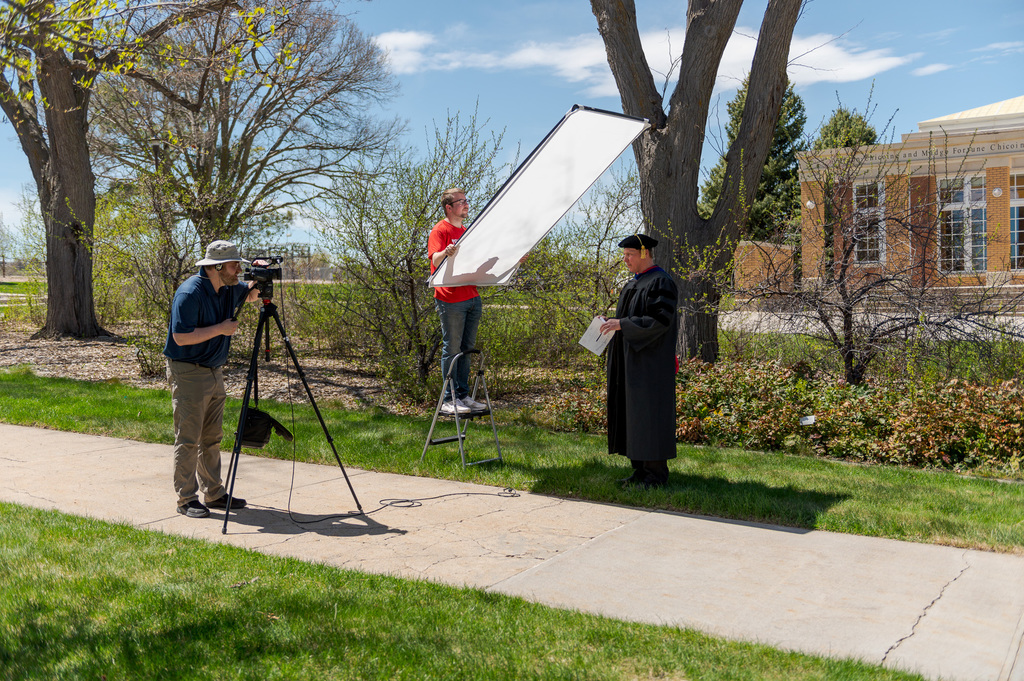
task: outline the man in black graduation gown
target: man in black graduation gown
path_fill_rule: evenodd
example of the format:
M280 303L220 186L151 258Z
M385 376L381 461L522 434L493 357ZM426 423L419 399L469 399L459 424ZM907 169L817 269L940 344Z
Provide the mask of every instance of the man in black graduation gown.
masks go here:
M630 459L634 470L633 475L622 481L627 486L635 485L646 489L664 486L668 479L668 460L676 457L675 427L676 422L675 393L677 318L677 288L671 276L654 263L650 251L659 242L650 236L636 233L617 244L623 251L623 262L634 276L621 291L614 318L607 319L601 328L602 333L613 333L607 360L607 404L609 453L622 454Z

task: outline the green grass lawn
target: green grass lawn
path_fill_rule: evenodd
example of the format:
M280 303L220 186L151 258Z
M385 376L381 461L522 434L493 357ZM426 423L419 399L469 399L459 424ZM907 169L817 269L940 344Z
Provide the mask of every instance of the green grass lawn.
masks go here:
M114 679L289 679L418 679L658 679L784 681L831 679L850 681L917 679L922 677L865 664L779 651L765 646L725 641L693 631L631 623L545 607L511 597L423 582L363 574L94 520L0 503L0 680Z
M504 463L462 468L456 443L431 447L420 464L430 419L389 415L376 410L348 411L321 404L321 410L342 462L348 466L395 473L467 481L567 497L857 534L1024 554L1024 484L963 477L949 473L854 465L794 455L679 445L668 487L652 491L626 491L614 482L631 471L625 458L606 455L604 437L550 432L512 419L498 426ZM167 391L138 389L115 383L99 383L37 377L26 370L0 371L0 421L169 444L173 443L170 400ZM336 466L333 452L310 406L261 401L260 405L295 432L294 445L275 437L267 448L249 453ZM490 458L497 454L488 420L472 422L466 444L470 458ZM241 404L229 399L225 428L232 434ZM451 421L440 421L436 436L455 433ZM234 435L226 436L224 450L231 449Z
M28 281L0 281L0 294L37 295L45 292L46 288L45 281L30 280Z
M31 296L45 296L46 292L46 286L45 281L36 281L0 281L0 295ZM16 298L11 301L16 305L24 305L24 299Z

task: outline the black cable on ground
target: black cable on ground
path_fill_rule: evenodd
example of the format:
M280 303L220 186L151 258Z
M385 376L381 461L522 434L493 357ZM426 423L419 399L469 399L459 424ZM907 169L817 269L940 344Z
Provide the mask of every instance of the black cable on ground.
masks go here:
M292 445L293 451L292 468L287 509L288 516L293 523L301 525L318 523L330 520L367 516L387 508L416 508L422 506L422 502L440 499L454 496L492 496L510 498L519 497L520 493L509 487L504 488L499 492L494 493L486 492L464 492L448 493L431 497L407 499L383 499L379 501L380 506L372 511L364 512L360 511L329 515L310 520L299 520L294 517L291 508L291 501L294 490L294 483L297 460L296 440L292 439ZM286 392L291 396L291 383L292 375L290 365L285 361L286 385ZM290 400L292 433L295 432L294 400ZM285 311L282 299L281 313L282 325L286 328L284 320ZM282 298L284 299L284 287L282 278Z
M416 508L422 506L422 502L457 496L491 496L509 498L519 497L521 495L516 490L507 487L498 492L464 492L448 493L430 497L406 499L383 499L379 501L380 507L366 512L353 512L329 515L310 520L297 520L292 513L290 506L291 492L289 496L288 514L293 523L300 524L312 524L331 520L367 516L388 508Z

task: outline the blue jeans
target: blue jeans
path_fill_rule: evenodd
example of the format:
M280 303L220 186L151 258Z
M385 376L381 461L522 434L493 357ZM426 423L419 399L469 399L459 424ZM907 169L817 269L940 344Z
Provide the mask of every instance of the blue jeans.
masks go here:
M475 348L477 334L482 314L482 300L477 296L469 300L455 303L447 303L435 298L435 303L441 320L442 342L441 368L443 380L447 378L452 359L459 354ZM459 359L453 375L455 386L456 398L468 397L469 391L470 356L465 355ZM449 384L445 380L445 389L444 400L450 400L452 396Z

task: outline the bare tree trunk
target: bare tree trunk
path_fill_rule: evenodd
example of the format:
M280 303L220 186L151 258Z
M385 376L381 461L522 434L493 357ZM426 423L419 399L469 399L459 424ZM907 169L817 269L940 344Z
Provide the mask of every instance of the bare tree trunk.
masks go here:
M43 209L47 248L47 317L45 325L35 337L54 337L71 336L83 338L108 335L99 325L95 315L92 281L92 226L95 197L79 188L68 192L55 177L55 183L47 207ZM80 206L76 211L72 206Z
M36 180L47 238L47 317L45 326L35 335L45 337L94 337L107 334L96 321L92 281L92 252L95 211L95 178L92 171L87 140L89 91L81 85L81 75L73 72L65 56L61 52L40 53L37 81L45 103L44 111L50 145L47 161L41 169L41 181Z
M654 252L657 263L672 274L679 287L683 306L678 347L688 356L713 361L718 357L717 327L721 277L728 273L739 234L754 198L775 129L787 85L786 68L790 43L802 0L769 0L752 64L746 103L737 137L727 153L727 169L719 199L711 218L704 221L697 212L700 160L711 97L720 62L738 16L743 0L689 0L686 36L679 62L679 79L672 94L667 115L641 46L633 0L590 0L626 114L647 118L653 126L633 144L641 183L641 205L649 233L660 240Z
M86 136L87 122L88 90L81 81L82 74L74 72L66 56L58 52L40 50L37 54L35 79L43 102L46 130L42 128L34 98L26 94L31 88L31 74L20 74L19 84L22 94L15 93L7 79L0 79L0 106L14 126L33 173L46 233L47 257L47 321L36 335L46 337L95 337L107 333L98 325L94 308L92 280L92 244L95 209L94 181Z

